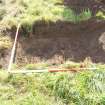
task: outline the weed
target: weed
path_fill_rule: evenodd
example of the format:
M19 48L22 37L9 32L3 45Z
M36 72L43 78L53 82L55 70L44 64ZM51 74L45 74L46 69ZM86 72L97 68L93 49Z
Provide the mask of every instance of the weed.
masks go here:
M47 63L45 63L41 62L43 63L30 64L26 65L26 67L25 68L29 70L41 69L45 69L49 67L50 65Z

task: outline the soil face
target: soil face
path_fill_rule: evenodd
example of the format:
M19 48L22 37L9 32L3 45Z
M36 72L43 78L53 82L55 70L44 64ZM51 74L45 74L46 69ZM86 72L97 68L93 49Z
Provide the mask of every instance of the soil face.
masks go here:
M99 20L93 19L90 20L86 22L83 22L79 24L74 24L66 22L61 22L45 24L46 23L41 22L34 24L33 33L33 35L32 36L27 38L21 37L19 38L19 42L17 47L16 60L17 63L32 63L39 62L45 60L51 63L62 63L66 60L71 60L76 62L80 62L84 60L86 57L90 57L92 61L98 63L98 62L103 63L105 63L105 22Z

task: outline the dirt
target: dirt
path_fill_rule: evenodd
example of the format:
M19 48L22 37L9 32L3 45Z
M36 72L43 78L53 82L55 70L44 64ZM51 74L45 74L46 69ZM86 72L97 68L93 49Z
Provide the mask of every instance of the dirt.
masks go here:
M90 57L93 62L98 63L105 63L105 21L102 21L94 19L90 19L89 21L83 22L79 24L75 24L68 22L62 22L60 21L56 23L52 23L46 24L42 22L39 22L35 24L34 23L33 34L31 37L21 37L19 38L19 42L17 47L16 60L17 63L32 63L44 61L47 61L53 64L59 63L63 63L65 60L69 60L73 61L78 62L84 61L87 57Z

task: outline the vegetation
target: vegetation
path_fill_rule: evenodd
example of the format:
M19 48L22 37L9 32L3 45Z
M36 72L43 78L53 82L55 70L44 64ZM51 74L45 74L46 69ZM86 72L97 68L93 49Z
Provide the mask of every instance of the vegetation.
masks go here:
M50 65L50 64L43 62L41 63L29 64L26 65L25 69L31 70L40 69L45 69L49 67Z
M90 63L92 62L85 61L81 63L74 63L69 61L65 63L60 65L59 64L59 68L63 68L70 69L75 68L78 70L78 68L87 67L96 67L100 69L98 70L91 70L79 71L75 72L75 73L70 72L64 73L56 73L34 74L10 74L5 71L7 70L0 70L0 105L54 105L105 105L105 65ZM90 9L84 10L80 14L76 14L73 10L63 5L63 0L9 0L3 1L5 0L0 0L0 50L11 48L12 42L10 37L3 34L6 29L10 29L15 26L15 28L19 22L22 26L26 28L26 30L31 31L34 22L39 21L43 21L43 20L48 23L50 21L55 22L60 20L61 21L67 21L71 22L76 23L90 19L92 16ZM45 69L52 66L50 64L42 62L43 63L33 64L29 64L24 67L25 69L29 70L38 69ZM103 16L103 13L99 12L97 15L105 18L105 16ZM18 68L17 64L12 66L14 70Z
M13 75L3 71L0 71L0 104L2 105L6 105L8 102L8 105L105 105L105 71L102 69L99 70L91 71L88 70L83 72L75 73L56 73L48 74L50 73L40 74L15 74Z
M0 36L0 49L7 49L11 48L12 44L11 38L7 36L1 35Z
M65 8L67 9L64 9L63 13L63 17L65 21L70 21L76 23L86 20L90 19L92 16L91 12L88 8L87 10L83 10L83 12L77 15L73 10L69 9Z
M96 15L96 16L101 18L104 19L105 19L105 14L101 11L99 11Z
M47 22L50 21L56 22L58 20L66 21L77 22L89 19L90 17L91 19L91 13L89 9L88 10L84 10L80 15L75 14L75 12L69 8L67 8L67 7L63 5L63 0L45 0L47 1L41 0L10 0L6 1L7 2L1 4L0 11L0 23L3 27L4 26L8 28L12 28L10 27L15 26L19 23L20 23L24 26L28 26L27 25L31 28L32 25L35 21L44 20ZM11 8L8 8L9 7Z

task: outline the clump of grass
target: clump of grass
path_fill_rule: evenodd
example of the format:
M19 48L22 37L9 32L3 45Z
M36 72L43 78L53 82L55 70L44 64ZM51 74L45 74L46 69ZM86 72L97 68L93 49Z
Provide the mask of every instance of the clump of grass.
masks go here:
M29 64L26 65L25 69L31 70L40 69L45 69L49 67L50 65L50 64L42 62L42 63Z
M90 19L92 16L92 14L90 10L88 8L87 10L83 10L83 11L79 16L80 20L79 18L79 21L84 21Z
M6 36L0 35L0 49L6 49L11 48L12 44L12 42L9 36Z
M60 67L69 69L70 68L80 68L81 63L77 63L70 61L66 61L65 63L60 65Z
M101 17L101 18L105 19L105 16L103 12L102 11L98 11L96 15L97 17Z
M104 89L105 89L104 85L105 83L104 79L105 81L105 72L103 71L86 71L78 73L75 74L61 73L58 75L53 74L53 76L50 75L44 78L48 79L45 82L45 83L47 87L48 88L54 91L51 91L53 92L51 93L55 95L58 100L60 98L65 104L70 105L68 104L79 105L83 105L81 104L90 105L95 105L99 104L100 105L105 105L101 103L105 102L103 101L103 97L105 94Z
M92 14L90 10L89 9L81 11L83 12L79 14L77 14L72 10L68 8L65 8L63 12L63 19L67 21L72 21L70 22L76 23L90 19L92 16Z
M5 70L1 70L0 68L0 82L2 82L8 80L9 75Z

